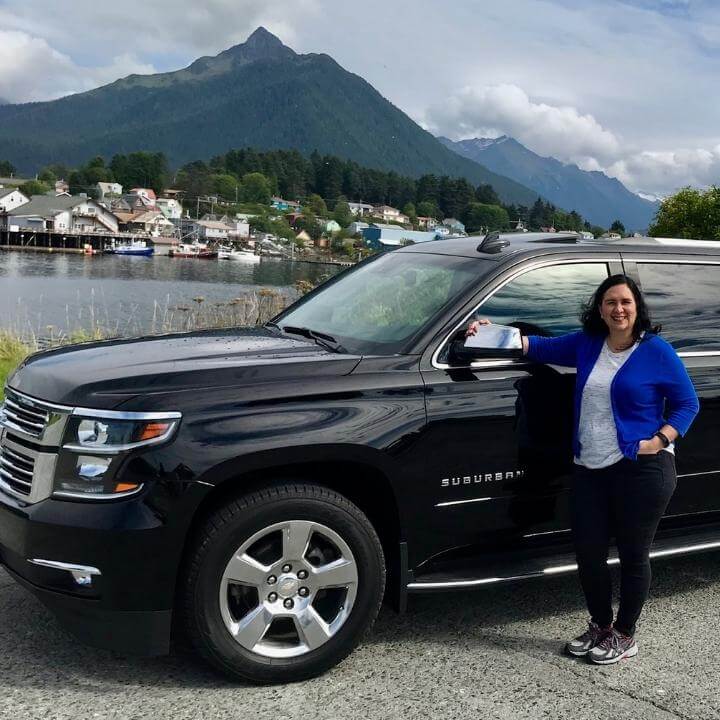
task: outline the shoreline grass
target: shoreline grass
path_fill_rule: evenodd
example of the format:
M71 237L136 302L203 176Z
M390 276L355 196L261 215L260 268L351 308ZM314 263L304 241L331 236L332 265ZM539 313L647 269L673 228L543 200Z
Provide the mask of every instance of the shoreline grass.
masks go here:
M4 388L6 379L9 375L33 349L19 339L9 333L0 331L0 401L4 400Z

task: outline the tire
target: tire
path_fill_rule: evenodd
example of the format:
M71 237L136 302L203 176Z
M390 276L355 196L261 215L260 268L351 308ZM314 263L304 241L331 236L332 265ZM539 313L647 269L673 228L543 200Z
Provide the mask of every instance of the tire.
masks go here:
M327 488L306 484L285 484L244 495L220 507L205 521L189 553L182 585L184 624L194 647L207 661L232 678L259 683L293 682L315 677L333 667L351 653L374 623L383 598L386 569L380 540L366 516L346 498Z

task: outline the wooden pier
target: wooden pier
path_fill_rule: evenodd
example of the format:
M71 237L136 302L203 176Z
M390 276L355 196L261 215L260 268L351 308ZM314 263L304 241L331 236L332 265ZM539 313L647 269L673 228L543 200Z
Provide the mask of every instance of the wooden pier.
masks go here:
M106 246L117 240L125 242L133 236L125 233L100 232L86 233L74 233L49 230L32 230L24 229L16 230L0 229L0 250L15 250L37 252L81 253L94 254L102 253Z

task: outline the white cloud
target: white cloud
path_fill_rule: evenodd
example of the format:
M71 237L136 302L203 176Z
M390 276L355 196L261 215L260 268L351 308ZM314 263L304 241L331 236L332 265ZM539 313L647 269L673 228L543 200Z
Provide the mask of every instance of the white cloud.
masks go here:
M0 12L0 27L22 31L32 36L45 38L53 48L70 55L82 54L96 60L106 55L109 48L131 48L134 55L156 59L165 57L175 61L180 57L192 60L201 55L217 53L244 40L260 24L289 42L295 41L294 23L296 19L313 13L317 8L317 0L233 0L205 0L201 3L178 0L125 0L121 3L90 0L49 3L45 0L4 0Z
M580 113L577 109L567 106L554 106L547 103L533 102L524 90L516 85L504 84L492 86L465 87L442 104L431 107L428 113L429 124L443 134L450 135L456 139L471 136L493 136L508 134L542 155L551 155L561 160L577 162L579 158L609 159L617 157L619 142L613 133L603 128L592 115Z
M684 186L707 187L720 182L720 144L710 149L684 149L673 151L646 151L631 153L607 167L608 174L616 177L630 188L642 193L652 195L667 195Z
M132 73L151 73L155 71L152 65L138 61L132 54L125 53L111 58L108 65L90 68L79 67L66 55L55 50L43 39L31 36L24 32L0 30L0 67L4 68L0 76L0 96L11 102L22 102L57 98L72 93L93 88L104 83Z

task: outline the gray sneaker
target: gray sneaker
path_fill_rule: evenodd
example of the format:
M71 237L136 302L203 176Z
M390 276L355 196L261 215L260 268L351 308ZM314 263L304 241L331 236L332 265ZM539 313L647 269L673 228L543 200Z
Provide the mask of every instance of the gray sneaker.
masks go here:
M616 663L625 658L635 657L638 653L638 646L633 637L625 635L613 628L599 643L588 652L588 657L590 661L596 664L607 665Z
M573 656L580 657L587 655L590 650L598 645L610 632L610 627L603 628L591 621L588 625L588 629L582 634L567 643L565 647L566 652Z

